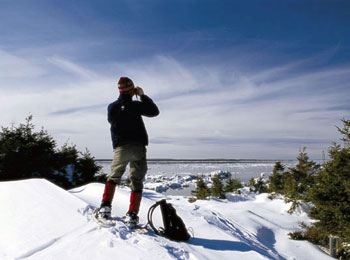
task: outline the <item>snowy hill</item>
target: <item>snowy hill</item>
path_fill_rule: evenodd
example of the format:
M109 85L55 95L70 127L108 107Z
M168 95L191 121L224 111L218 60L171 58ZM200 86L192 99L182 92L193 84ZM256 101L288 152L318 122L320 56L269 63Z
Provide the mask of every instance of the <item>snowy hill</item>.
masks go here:
M170 196L166 197L153 191L145 191L140 212L140 222L145 223L148 208L158 200L165 198L174 205L178 213L183 219L187 227L192 227L194 231L194 237L186 243L181 243L170 241L151 232L145 233L131 232L122 224L118 223L115 227L107 229L98 227L89 215L93 207L99 207L104 185L93 183L67 192L45 180L36 179L22 181L0 182L0 203L1 207L0 222L0 260L15 259L65 259L83 260L114 259L188 259L192 260L211 259L318 259L333 259L319 250L316 246L304 241L293 241L289 239L287 233L296 229L301 221L310 221L305 213L290 215L285 212L289 207L280 200L269 201L266 194L256 195L248 193L241 195L231 195L228 200L198 201L194 203L189 203L186 197ZM123 216L128 209L129 189L121 187L116 191L113 207L113 214L117 216ZM155 212L155 226L161 226L160 212Z

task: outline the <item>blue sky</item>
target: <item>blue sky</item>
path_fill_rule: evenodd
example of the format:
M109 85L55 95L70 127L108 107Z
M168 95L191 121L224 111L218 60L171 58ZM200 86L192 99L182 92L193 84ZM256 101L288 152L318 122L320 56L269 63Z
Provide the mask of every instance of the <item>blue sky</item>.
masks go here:
M161 111L160 117L145 120L151 141L148 152L150 158L243 158L274 159L295 158L300 148L306 146L309 154L313 159L321 158L323 151L340 138L335 125L341 126L340 118L349 118L350 74L350 2L333 0L325 1L220 1L168 0L90 1L0 0L0 110L0 121L2 126L21 123L28 114L34 114L34 123L39 127L44 126L60 145L68 141L75 144L83 151L86 146L96 158L112 158L112 151L108 124L106 120L106 106L117 97L116 82L120 76L129 76L157 103Z

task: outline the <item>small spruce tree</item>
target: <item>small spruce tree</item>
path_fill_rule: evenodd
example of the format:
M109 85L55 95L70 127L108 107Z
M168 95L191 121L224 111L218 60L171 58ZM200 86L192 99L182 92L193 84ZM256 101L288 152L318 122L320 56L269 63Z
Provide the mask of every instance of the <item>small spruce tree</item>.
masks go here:
M291 192L295 192L296 196L299 195L304 195L310 186L313 185L314 181L314 177L319 169L319 165L318 165L314 162L309 160L309 158L306 152L305 153L306 148L304 147L305 148L301 149L297 158L298 162L296 166L295 167L290 169L290 173L292 178L295 180L298 185L296 186L296 190L295 190Z
M243 186L240 180L239 179L235 179L231 178L227 180L224 187L224 192L238 192L239 190L239 189L243 188Z
M220 199L224 199L226 198L224 190L224 186L218 174L215 174L212 180L213 182L211 190L212 197L213 196Z
M205 182L204 183L203 176L198 176L197 179L196 185L196 189L190 193L193 195L198 199L203 200L207 199L210 195L210 190Z
M255 178L251 178L248 184L250 191L257 193L262 193L267 192L267 186L262 177L256 179Z
M283 177L284 177L283 173L285 168L281 163L282 162L276 162L274 166L272 174L268 177L268 192L273 193L271 192L279 193L283 193L284 187L285 182Z
M314 162L309 160L309 158L305 150L305 146L304 148L300 150L297 158L298 162L295 166L291 168L283 174L284 182L284 189L283 193L285 196L285 201L292 203L291 207L288 212L293 213L302 201L308 201L307 194L310 187L314 185L314 178L320 166Z
M284 166L279 162L275 164L272 175L269 176L268 181L268 192L272 194L268 198L275 198L276 194L280 194L284 195L284 200L288 203L292 203L291 207L288 212L293 213L302 201L307 201L307 194L308 190L314 183L314 178L320 166L314 162L309 160L309 158L306 152L306 148L305 147L300 150L297 158L298 162L295 166L286 170Z

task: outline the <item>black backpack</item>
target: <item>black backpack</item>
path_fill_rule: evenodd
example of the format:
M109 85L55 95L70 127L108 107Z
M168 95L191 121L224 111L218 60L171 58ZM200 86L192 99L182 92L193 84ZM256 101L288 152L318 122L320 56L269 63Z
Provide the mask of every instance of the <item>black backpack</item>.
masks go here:
M174 207L169 203L167 203L165 199L156 202L153 206L151 206L148 212L148 223L155 232L175 241L187 241L191 237L187 230L185 225L182 219L178 216ZM156 229L153 224L152 219L153 213L157 206L161 205L160 206L164 228Z

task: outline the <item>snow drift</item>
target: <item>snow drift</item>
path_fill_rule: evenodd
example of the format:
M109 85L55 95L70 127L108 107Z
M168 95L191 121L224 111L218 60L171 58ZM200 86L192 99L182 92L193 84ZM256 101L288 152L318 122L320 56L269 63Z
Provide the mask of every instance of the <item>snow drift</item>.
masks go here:
M93 183L70 191L66 191L41 178L22 181L0 182L0 189L0 259L72 259L76 260L83 259L153 259L255 259L332 259L310 243L303 241L293 241L289 239L287 233L298 228L300 221L310 221L305 213L290 215L285 211L289 208L282 200L269 200L266 194L256 195L247 192L242 195L229 196L227 200L198 201L190 204L185 196L164 196L153 191L144 191L140 213L140 222L145 223L148 208L158 200L165 198L174 205L188 227L193 227L194 237L186 243L175 242L156 235L151 231L144 233L132 232L119 222L115 227L106 229L98 227L90 215L93 207L99 207L104 185ZM123 216L128 209L129 189L121 186L116 192L113 207L113 215ZM155 212L155 225L161 226L160 212Z

